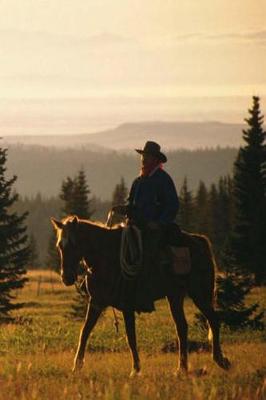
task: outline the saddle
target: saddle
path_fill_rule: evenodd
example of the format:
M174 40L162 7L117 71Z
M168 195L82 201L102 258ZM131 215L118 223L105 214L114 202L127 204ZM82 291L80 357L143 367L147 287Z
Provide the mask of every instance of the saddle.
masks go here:
M191 257L189 248L184 240L184 236L179 226L175 223L168 225L165 233L165 242L164 247L162 253L162 258L168 258L168 263L170 263L171 271L176 275L184 275L188 274L191 270Z

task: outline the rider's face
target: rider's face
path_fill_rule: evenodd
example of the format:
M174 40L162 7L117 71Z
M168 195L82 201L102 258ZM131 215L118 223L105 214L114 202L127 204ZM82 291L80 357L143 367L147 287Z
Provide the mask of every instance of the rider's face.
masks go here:
M155 164L153 163L158 159L152 155L147 153L143 153L141 156L141 160L142 166L147 168L148 167Z

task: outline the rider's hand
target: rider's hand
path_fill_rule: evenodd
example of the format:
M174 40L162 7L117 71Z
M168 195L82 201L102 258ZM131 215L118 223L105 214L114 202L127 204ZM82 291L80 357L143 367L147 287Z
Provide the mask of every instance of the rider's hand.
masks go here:
M117 206L113 206L112 209L113 212L118 214L123 215L126 213L126 206L124 205L115 205Z

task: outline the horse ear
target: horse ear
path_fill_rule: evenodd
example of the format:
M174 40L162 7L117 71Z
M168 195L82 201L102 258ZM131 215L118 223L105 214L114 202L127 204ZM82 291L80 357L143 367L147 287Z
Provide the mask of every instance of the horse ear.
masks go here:
M55 219L56 218L52 218L50 219L53 226L56 230L59 229L63 229L63 224L62 222Z
M76 216L74 216L71 222L75 227L78 223L78 217Z

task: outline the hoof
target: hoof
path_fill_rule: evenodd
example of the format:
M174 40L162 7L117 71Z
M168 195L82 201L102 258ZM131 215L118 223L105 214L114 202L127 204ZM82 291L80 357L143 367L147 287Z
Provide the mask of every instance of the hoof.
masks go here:
M82 368L84 364L84 360L76 360L72 369L72 372L75 373L79 372Z
M204 368L196 369L193 374L193 375L197 377L199 377L206 376L207 374L207 369L206 367L202 367Z
M174 376L177 377L184 375L188 375L188 369L184 368L180 368L178 369L174 372Z
M213 360L217 363L218 367L219 365L222 369L226 370L229 370L231 366L231 364L229 360L225 357L222 356L216 359Z
M129 378L141 377L140 376L142 375L140 369L139 371L135 370L132 370L129 376Z

